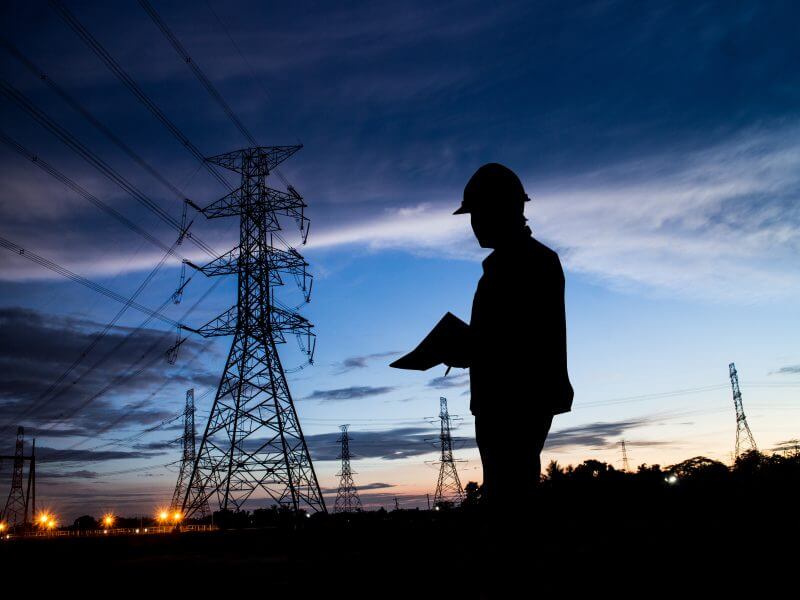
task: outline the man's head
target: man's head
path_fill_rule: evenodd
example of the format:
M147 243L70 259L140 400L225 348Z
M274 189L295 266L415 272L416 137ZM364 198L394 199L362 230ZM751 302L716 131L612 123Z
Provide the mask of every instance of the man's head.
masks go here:
M470 213L472 227L479 244L485 248L495 248L505 241L517 235L523 228L526 220L524 216L524 202L529 200L519 179L513 171L497 163L488 163L479 168L473 175L465 186L462 205L454 214Z

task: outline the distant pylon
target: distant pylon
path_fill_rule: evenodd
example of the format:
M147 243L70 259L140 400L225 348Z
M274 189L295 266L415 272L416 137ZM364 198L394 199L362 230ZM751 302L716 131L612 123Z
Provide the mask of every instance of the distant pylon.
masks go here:
M337 474L340 478L340 482L334 508L334 513L358 511L362 509L362 504L352 477L354 473L351 469L350 464L351 455L349 448L349 435L348 431L349 425L345 424L340 426L341 434L339 441L341 444L341 471Z
M630 468L628 458L625 441L624 438L621 442L621 447L623 466L623 472L629 472Z
M3 513L0 518L9 528L13 528L23 525L28 522L27 501L23 488L24 446L24 430L22 426L18 426L14 457L13 458L12 484Z
M180 510L185 493L189 486L193 467L196 457L196 441L195 418L194 388L186 390L184 417L184 432L182 438L182 457L175 489L171 503L171 510ZM201 498L199 502L196 514L202 518L208 516L209 512L208 504Z
M446 398L440 396L440 437L441 451L439 475L434 497L434 506L444 503L460 504L464 498L464 492L458 475L452 450L451 419L448 410Z
M735 458L739 458L741 454L749 450L758 451L757 446L751 431L747 422L743 408L741 391L740 390L737 371L734 363L729 363L729 371L733 394L736 416L736 424L737 428L736 433L735 454Z

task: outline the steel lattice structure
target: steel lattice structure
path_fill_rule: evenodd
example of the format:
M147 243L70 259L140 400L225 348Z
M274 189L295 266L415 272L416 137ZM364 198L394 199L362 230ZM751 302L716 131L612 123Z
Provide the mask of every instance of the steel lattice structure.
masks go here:
M354 473L351 469L350 462L351 456L349 446L349 425L340 425L341 435L338 441L341 443L341 471L337 474L340 478L340 481L333 511L337 513L344 512L362 511L362 504L352 477Z
M757 446L752 433L747 422L743 408L741 391L740 390L737 371L734 363L729 363L729 371L735 408L737 429L736 431L735 454L736 459L744 452L749 450L758 451Z
M35 512L35 440L33 443L30 457L24 455L24 427L18 426L15 444L15 451L13 456L0 456L0 459L7 459L12 460L12 482L10 491L3 511L0 515L0 521L12 529L18 528L27 524L29 513L32 517ZM29 460L29 468L27 486L27 493L23 488L24 461Z
M239 510L255 493L294 510L326 511L325 505L277 350L277 344L285 342L287 334L296 335L312 361L314 340L311 323L275 299L274 288L283 284L282 275L293 275L309 301L310 286L304 258L293 248L282 249L275 246L275 238L280 230L279 215L295 218L303 235L308 232L303 199L291 186L286 193L268 187L265 180L275 167L300 149L299 146L252 147L209 158L209 162L241 174L241 187L201 210L207 218L238 216L240 220L240 241L237 247L202 267L191 266L210 276L233 274L238 275L238 297L236 305L194 332L206 337L232 335L233 341L194 465L182 507L183 516L190 517L213 496L223 510Z
M196 459L196 441L195 418L194 388L186 390L184 416L184 433L182 437L182 457L175 489L170 506L171 512L181 509L184 497L189 486L192 473ZM201 502L194 514L204 519L209 513L208 502Z
M460 504L464 498L464 492L457 471L453 455L451 429L451 418L448 411L446 398L440 396L440 443L441 447L440 468L434 499L434 506L445 504Z
M629 472L630 470L629 460L628 458L625 440L623 439L621 442L621 449L623 465L623 472Z

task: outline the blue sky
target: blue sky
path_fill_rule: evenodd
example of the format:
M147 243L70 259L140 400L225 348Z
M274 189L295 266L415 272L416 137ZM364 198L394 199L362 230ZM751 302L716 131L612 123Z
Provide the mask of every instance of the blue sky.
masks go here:
M313 225L304 249L315 277L313 301L303 309L318 333L316 364L289 376L323 488L335 488L337 425L350 422L357 483L369 504L391 503L394 494L413 507L436 485L431 423L441 394L464 419L458 430L462 481L481 479L463 372L408 373L388 369L394 353L412 348L446 310L467 319L484 252L472 239L467 217L451 216L471 172L486 161L504 162L518 173L532 199L526 211L535 236L558 251L566 272L570 375L576 392L574 412L556 418L542 459L567 463L595 457L621 466L618 442L625 438L632 463L668 464L699 454L730 461L735 429L727 364L737 362L749 422L759 445L767 450L798 436L800 229L800 48L794 30L798 15L793 3L756 4L677 2L648 7L634 2L540 3L294 3L288 6L213 1L197 3L152 2L191 54L262 144L305 144L280 170L306 198ZM81 510L149 513L172 494L177 454L175 422L136 439L135 434L178 414L186 387L195 386L201 418L207 414L229 340L186 342L175 366L159 361L99 395L109 380L129 372L131 363L171 345L174 334L149 327L40 410L23 416L24 406L43 392L119 309L114 303L6 251L0 258L0 314L5 382L0 390L0 423L10 451L14 426L21 421L36 437L43 461L51 450L70 448L70 461L41 463L40 496L67 517ZM31 164L4 148L0 154L0 235L125 295L132 293L163 254ZM211 202L224 192L42 1L3 4L2 35L199 205ZM208 156L241 147L246 143L138 6L134 3L68 2L68 6L183 132ZM169 245L174 234L4 97L1 130ZM99 134L4 50L1 76L178 219L180 201ZM224 281L184 320L200 325L233 303L234 281ZM179 267L169 261L139 297L144 305L156 307L174 291ZM194 231L220 251L234 245L236 223L196 221ZM212 285L197 275L169 314L178 320ZM97 360L145 317L129 310L97 353ZM298 365L302 357L287 343L284 362ZM182 249L199 264L205 256L187 243Z

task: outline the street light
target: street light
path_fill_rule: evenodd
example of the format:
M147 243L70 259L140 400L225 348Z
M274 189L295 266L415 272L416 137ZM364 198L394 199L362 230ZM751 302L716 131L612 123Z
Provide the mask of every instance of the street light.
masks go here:
M102 523L105 529L111 528L114 525L115 521L115 517L113 514L109 513L105 515L104 515L102 519Z
M44 511L39 514L37 520L37 524L43 529L54 529L57 525L55 517L50 513Z

